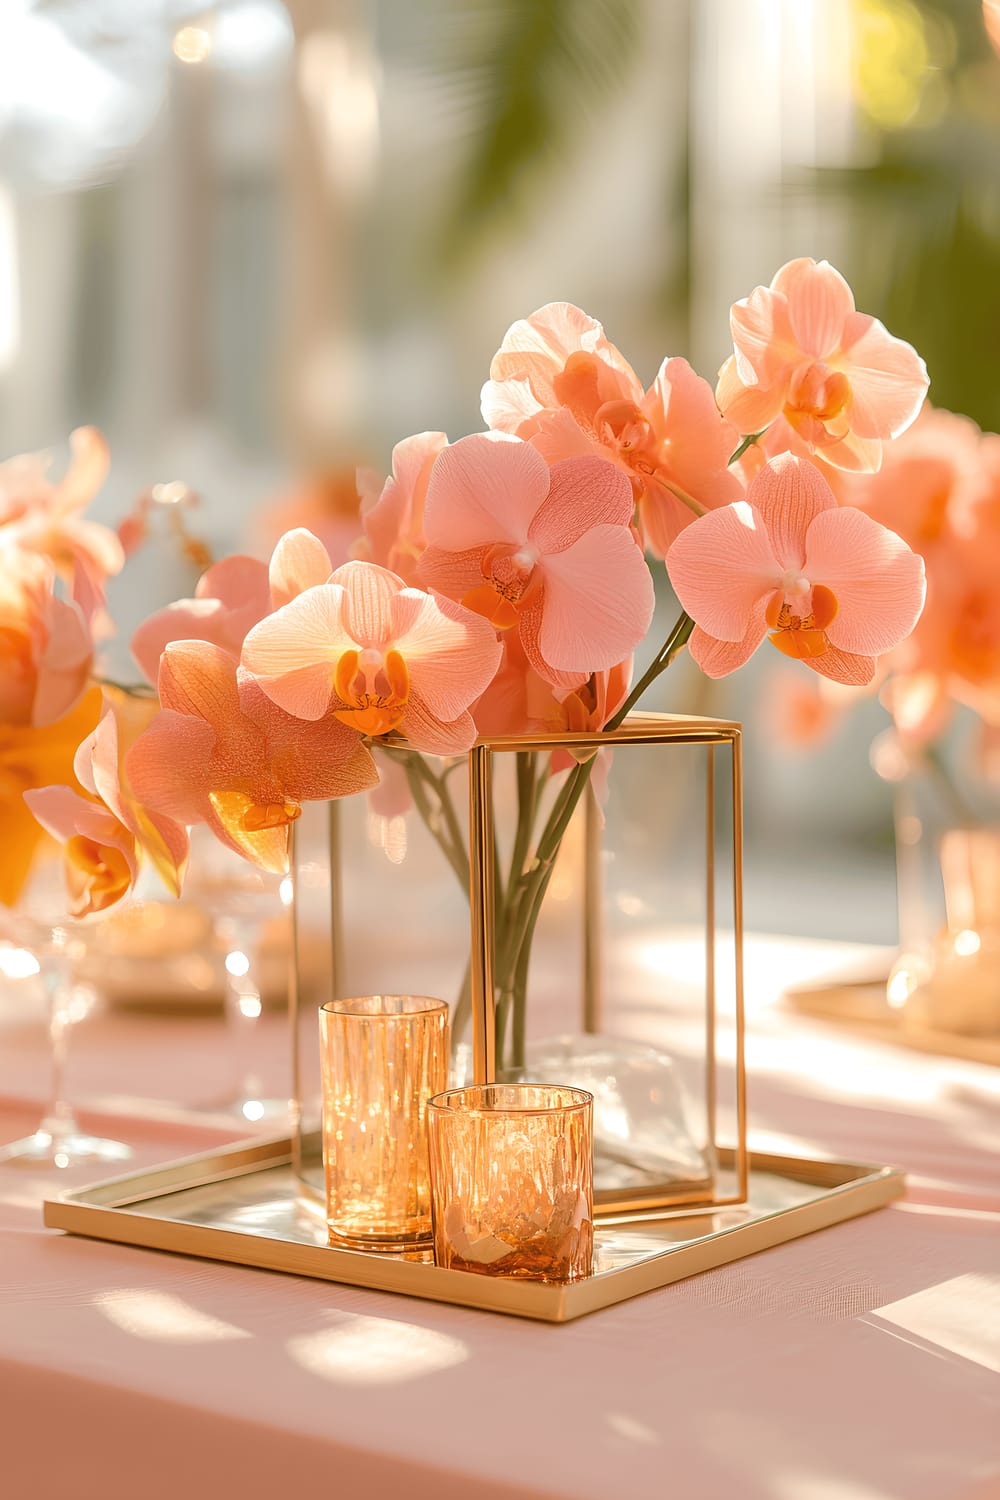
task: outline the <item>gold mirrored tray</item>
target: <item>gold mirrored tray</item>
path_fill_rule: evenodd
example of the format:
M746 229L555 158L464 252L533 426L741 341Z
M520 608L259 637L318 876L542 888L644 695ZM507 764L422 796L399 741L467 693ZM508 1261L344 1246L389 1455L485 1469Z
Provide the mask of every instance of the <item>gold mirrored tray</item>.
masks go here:
M587 1279L566 1286L484 1276L435 1266L429 1254L393 1255L329 1247L322 1215L299 1196L288 1138L225 1148L151 1170L129 1174L44 1204L45 1225L90 1237L322 1279L551 1322L564 1322L881 1207L903 1193L904 1175L894 1168L751 1154L749 1202L738 1207L665 1214L639 1222L602 1219L596 1229L594 1271Z

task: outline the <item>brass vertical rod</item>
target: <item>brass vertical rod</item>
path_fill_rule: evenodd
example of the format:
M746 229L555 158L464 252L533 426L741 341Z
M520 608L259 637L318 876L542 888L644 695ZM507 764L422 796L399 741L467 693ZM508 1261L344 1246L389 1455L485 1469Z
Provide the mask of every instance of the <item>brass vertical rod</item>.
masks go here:
M492 1082L496 1075L495 995L494 976L494 839L492 793L492 754L488 746L476 745L469 753L470 787L470 909L473 1081L479 1083Z
M734 920L734 954L737 1110L737 1161L739 1188L742 1199L746 1199L748 1191L747 1107L746 1091L743 928L743 782L742 733L738 730L734 732L732 758L733 832Z
M289 833L289 871L292 882L291 919L292 937L288 968L288 998L292 1061L290 1125L293 1175L299 1180L303 1180L305 1167L303 1144L303 1086L300 1027L302 1023L299 972L299 959L301 939L301 913L299 908L298 843L296 826L292 823Z
M706 792L706 843L705 942L706 1058L706 1122L714 1196L718 1157L717 1122L716 991L716 882L715 859L716 823L715 814L715 747L710 744L707 748Z
M584 858L583 962L583 1032L594 1036L601 1030L603 1009L602 972L603 903L602 833L600 812L594 788L591 782L585 791Z
M343 927L343 905L341 829L341 811L338 801L332 799L327 802L327 851L330 876L330 894L331 971L330 975L331 995L327 998L342 998L345 994L345 967L342 940Z

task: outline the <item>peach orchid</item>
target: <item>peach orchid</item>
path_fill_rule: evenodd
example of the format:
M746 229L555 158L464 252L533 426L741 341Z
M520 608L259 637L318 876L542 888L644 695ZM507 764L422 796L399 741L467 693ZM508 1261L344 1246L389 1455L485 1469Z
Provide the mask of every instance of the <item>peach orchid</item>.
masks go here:
M782 416L804 442L835 467L872 472L880 466L883 440L897 437L916 417L929 384L924 363L910 345L890 335L878 320L856 311L851 287L828 262L803 258L786 263L776 274L768 288L759 287L731 308L731 327L735 351L720 372L716 396L723 415L743 433L757 433Z
M125 554L118 536L106 526L83 518L81 514L104 483L109 467L108 445L96 428L84 427L71 433L71 462L62 479L54 483L47 477L48 457L38 454L20 455L0 465L0 534L26 551L40 553L52 561L89 619L103 606L105 581L122 569Z
M267 870L282 874L288 865L288 831L301 812L302 801L331 799L368 789L378 781L375 767L359 736L330 716L306 724L278 707L224 649L207 642L184 641L169 644L161 657L158 686L162 709L126 755L126 772L133 790L144 804L186 824L207 824L224 844Z
M649 627L654 601L652 581L630 525L633 508L632 490L623 472L602 458L582 457L560 461L551 468L531 445L502 433L469 436L445 449L436 462L429 482L424 524L428 545L417 572L424 583L486 617L500 632L516 628L527 658L537 673L555 686L576 687L594 671L607 670L632 652Z
M83 917L102 911L119 901L134 885L144 855L150 858L171 894L179 896L188 853L187 829L172 819L142 806L121 779L118 728L114 711L106 711L95 730L79 745L73 771L85 794L81 795L68 785L50 785L24 793L24 800L40 824L64 846L65 869L72 916Z
M271 610L271 598L267 564L251 557L234 555L220 560L205 572L196 585L194 598L178 600L146 618L136 630L131 641L131 653L148 680L156 684L161 654L169 642L177 640L204 640L217 645L238 660L244 639L249 629Z
M55 570L49 559L6 542L0 530L0 723L43 726L62 718L83 696L89 681L93 656L93 640L81 607L55 595Z
M417 584L416 566L426 546L423 533L423 516L429 478L435 459L449 444L444 432L423 432L403 440L393 448L392 472L380 490L367 491L363 476L359 475L359 487L362 493L361 516L364 535L354 546L353 555L360 560L371 561L397 574L408 584Z
M748 489L746 501L706 514L680 535L668 554L667 567L678 598L697 626L690 641L691 655L709 677L723 677L744 664L768 635L779 650L832 680L859 686L873 681L877 656L892 649L914 628L924 602L924 564L902 539L857 509L840 506L815 466L787 454L768 463Z
M571 457L596 454L615 463L631 481L646 546L661 558L676 535L689 523L699 507L713 507L737 499L743 489L739 476L728 469L729 458L739 441L739 433L720 416L710 386L681 358L667 358L648 392L620 352L606 338L600 324L570 303L551 303L510 327L491 365L491 377L482 391L482 412L489 427L527 439L551 463ZM697 501L693 512L686 497Z
M482 618L454 603L407 587L398 576L373 564L355 560L336 570L326 583L308 587L250 632L244 645L243 664L277 705L301 719L315 721L330 715L364 735L376 737L398 732L415 748L435 754L462 753L473 744L477 733L468 709L492 679L501 654L494 632Z
M102 701L100 689L93 687L63 718L43 727L0 722L0 809L4 838L3 857L0 861L0 903L12 907L18 899L44 836L43 830L30 811L24 799L24 793L36 788L56 783L68 783L74 780L74 759L81 741L93 730L99 719Z

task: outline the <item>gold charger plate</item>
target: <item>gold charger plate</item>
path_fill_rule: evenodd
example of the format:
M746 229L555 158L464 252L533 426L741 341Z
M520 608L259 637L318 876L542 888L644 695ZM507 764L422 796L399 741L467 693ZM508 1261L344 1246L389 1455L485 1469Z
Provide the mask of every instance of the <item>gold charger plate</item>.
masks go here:
M300 1198L291 1165L291 1142L286 1138L215 1150L152 1170L129 1174L44 1204L44 1224L84 1236L311 1277L550 1322L564 1322L881 1207L903 1193L904 1177L896 1168L751 1154L749 1200L739 1207L664 1213L641 1222L602 1219L595 1230L594 1272L585 1279L567 1286L492 1277L436 1267L428 1254L394 1255L329 1247L323 1218Z

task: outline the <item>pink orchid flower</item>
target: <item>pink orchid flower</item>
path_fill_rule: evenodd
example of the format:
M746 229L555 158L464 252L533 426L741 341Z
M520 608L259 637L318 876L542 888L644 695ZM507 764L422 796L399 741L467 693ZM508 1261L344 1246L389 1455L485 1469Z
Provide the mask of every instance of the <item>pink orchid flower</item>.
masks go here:
M21 455L0 465L0 532L26 551L37 552L50 559L72 590L73 596L89 619L103 607L105 580L121 571L125 554L116 533L107 527L80 516L105 481L109 465L108 447L101 433L90 427L76 429L71 435L71 462L63 478L54 484L47 476L48 457L37 454Z
M196 585L194 598L179 600L149 616L136 630L131 641L131 653L149 682L156 684L161 653L172 640L204 640L216 645L238 659L247 631L270 611L271 599L267 564L251 557L234 555L220 560L205 572Z
M459 605L405 586L401 578L371 563L353 561L334 571L328 582L308 587L250 632L244 645L243 663L274 703L301 719L315 721L330 715L367 737L401 733L415 749L443 755L465 752L474 742L477 730L467 708L483 691L499 664L500 648L488 623Z
M54 595L55 571L48 559L5 542L0 530L0 722L13 725L46 726L65 716L81 698L89 681L93 656L93 640L81 608Z
M370 788L378 781L374 763L359 736L330 716L306 724L278 707L224 649L206 642L186 641L170 643L161 657L158 688L162 710L125 756L128 780L143 803L187 824L207 824L224 844L267 870L281 874L288 868L288 837L290 825L300 816L302 801L333 799Z
M423 532L423 517L429 477L435 460L448 444L446 433L424 432L403 440L393 448L391 473L380 490L367 491L364 477L359 473L359 488L362 494L361 515L364 535L351 550L354 558L373 562L393 572L409 585L416 585L416 568L426 545Z
M528 660L539 675L555 685L575 687L593 672L606 670L631 653L648 629L654 602L652 581L630 526L633 509L631 487L620 469L597 457L573 458L549 466L532 446L514 437L493 433L467 437L445 449L435 463L428 488L424 525L428 546L417 572L424 583L484 616L501 632L516 628Z
M188 836L184 826L141 805L120 778L118 728L115 715L110 709L80 746L74 762L74 774L87 795L82 796L68 785L52 785L24 793L24 799L39 823L63 845L71 915L79 917L101 912L121 899L134 885L143 856L150 857L173 896L179 895L188 852Z
M691 654L710 678L726 675L744 664L768 635L777 649L835 681L861 686L873 681L877 656L892 649L912 631L924 603L924 564L902 539L857 509L840 506L815 466L787 454L768 463L748 489L746 501L706 514L680 535L667 556L668 572L681 604L698 625L690 641Z
M721 369L716 395L721 412L742 433L756 433L782 415L806 445L838 468L874 472L881 462L883 440L896 437L907 428L919 412L928 384L925 365L910 345L890 335L879 321L856 311L851 287L830 264L805 258L789 262L777 272L769 288L759 287L731 308L731 324L735 353Z
M482 391L482 412L489 427L528 439L551 464L570 457L595 454L614 462L630 478L646 544L656 556L663 556L673 539L697 514L678 494L690 495L702 507L711 508L737 499L743 490L739 476L728 469L729 458L739 442L739 434L720 415L710 386L681 358L666 359L648 392L620 352L605 337L601 325L570 303L552 303L510 327L491 366L491 378Z

